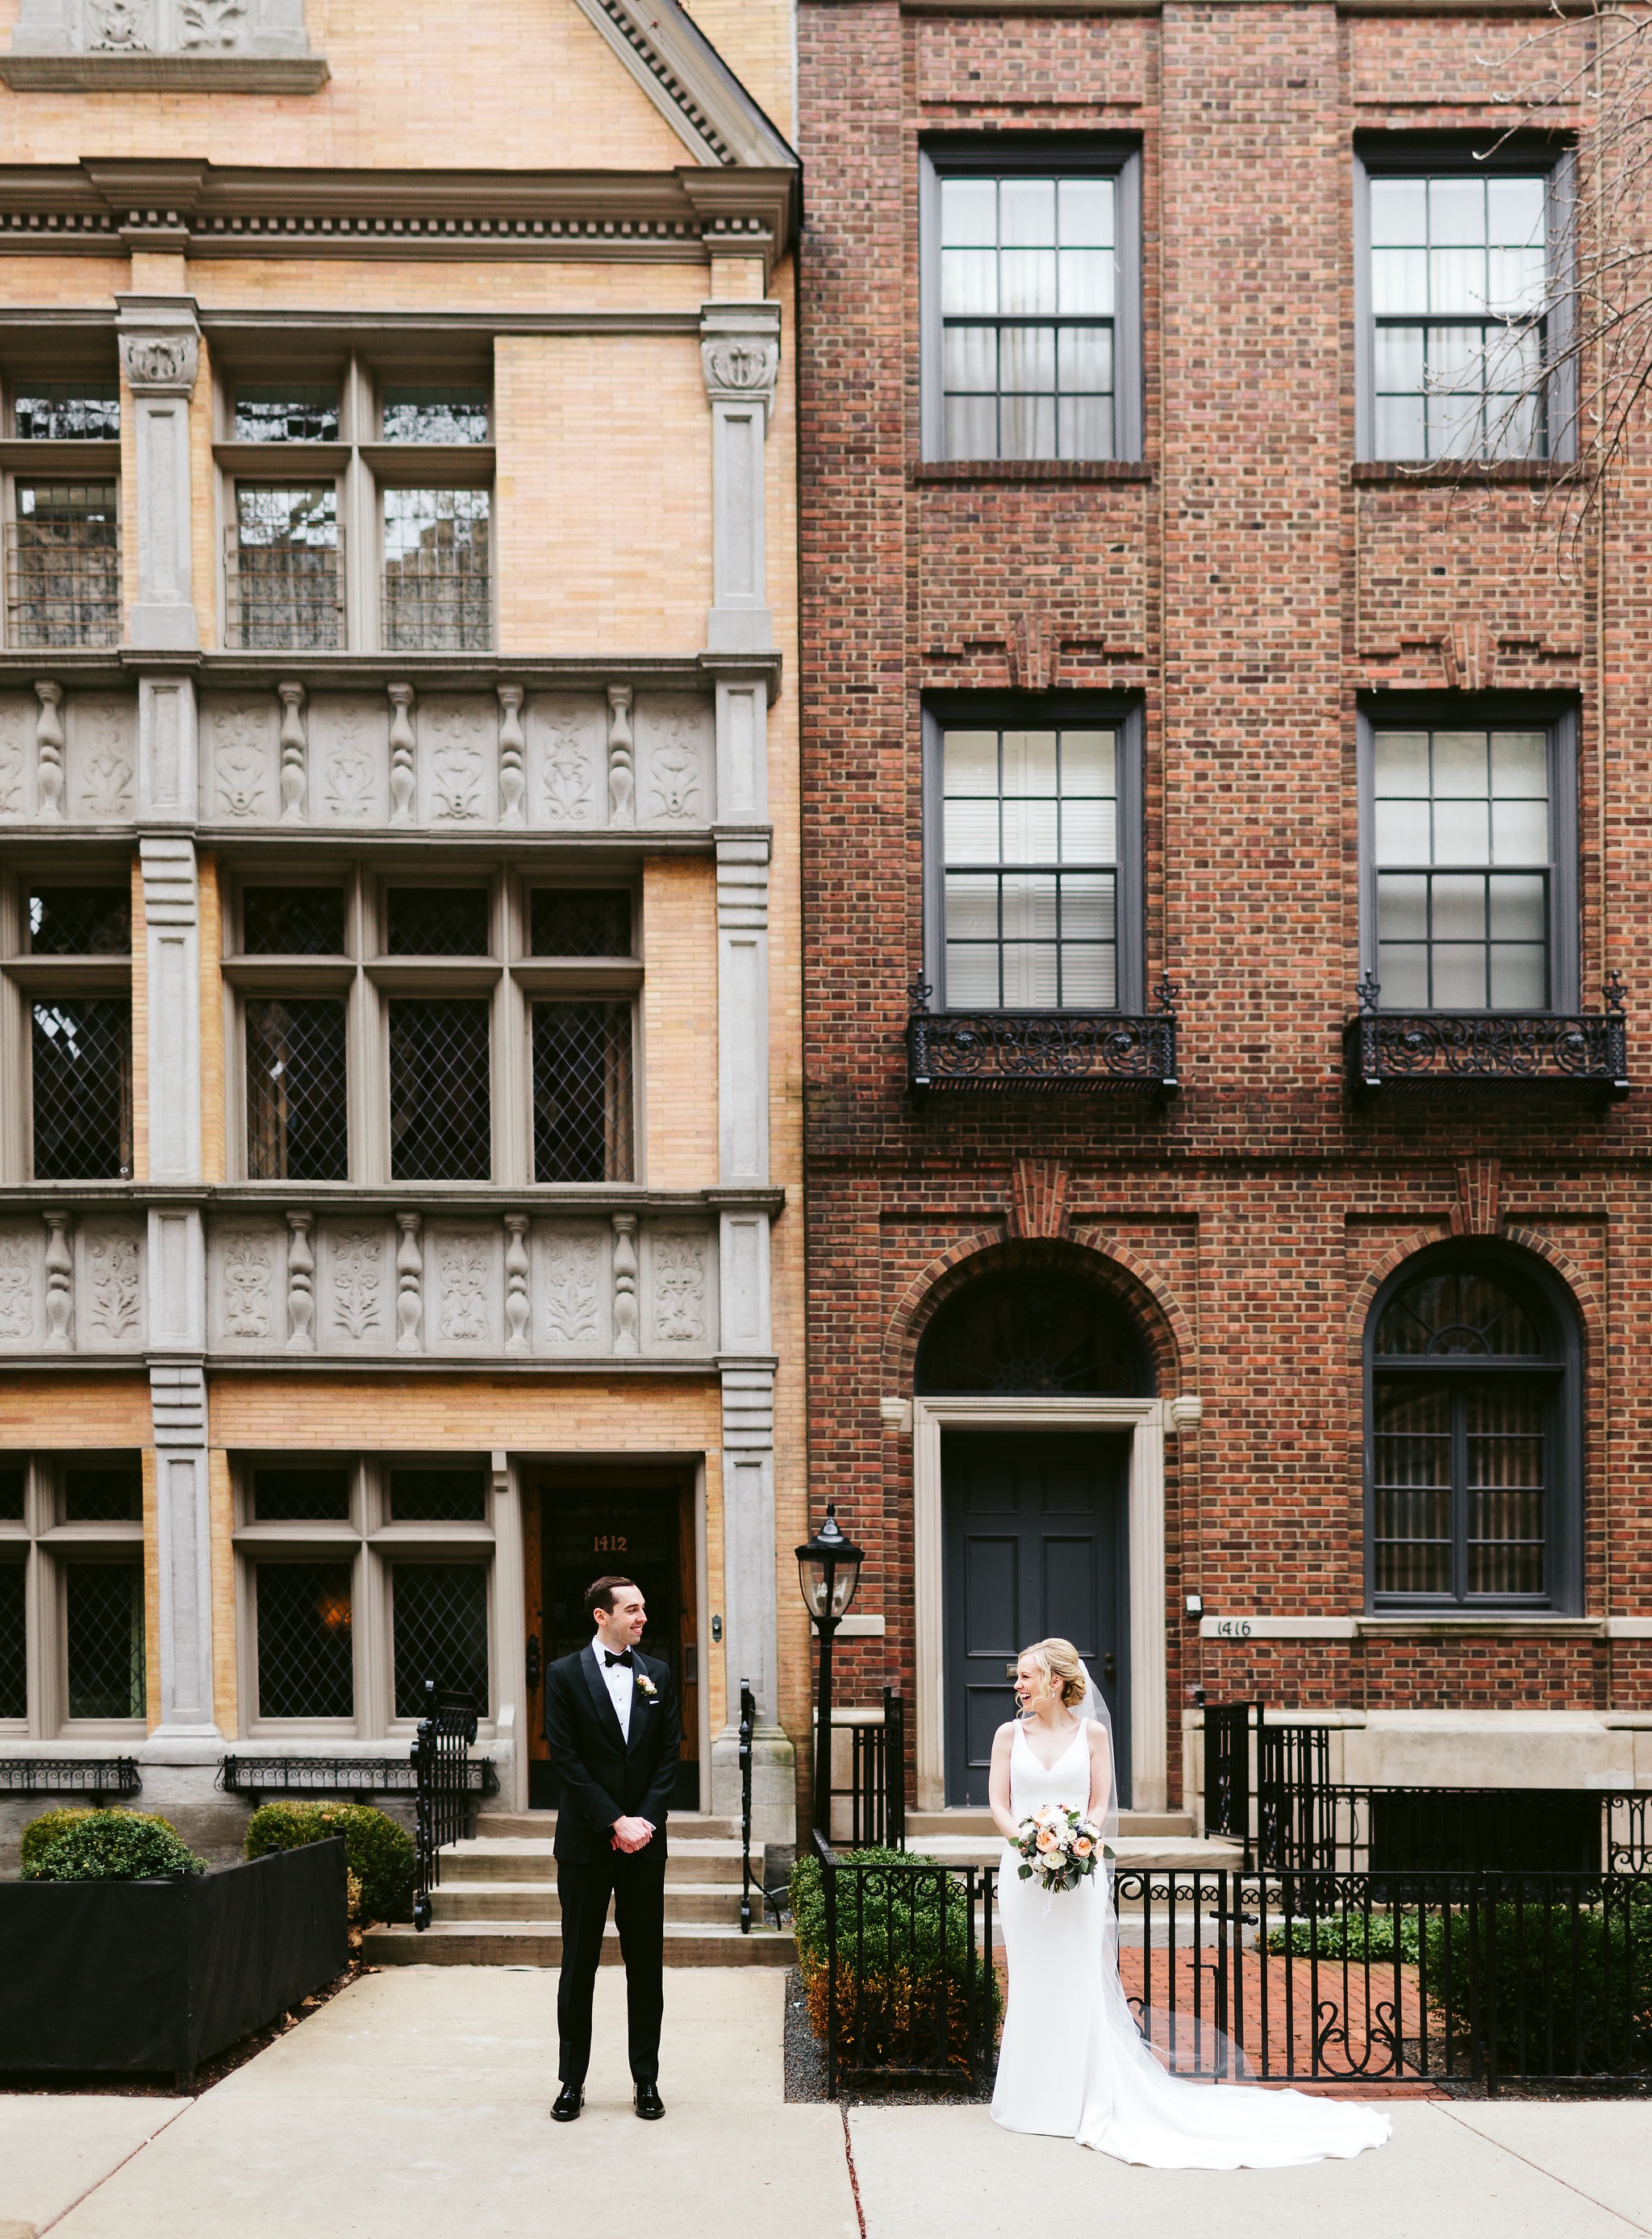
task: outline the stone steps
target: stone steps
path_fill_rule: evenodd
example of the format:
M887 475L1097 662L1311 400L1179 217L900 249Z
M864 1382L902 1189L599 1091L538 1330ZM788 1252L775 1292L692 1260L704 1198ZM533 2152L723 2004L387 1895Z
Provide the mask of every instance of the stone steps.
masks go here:
M467 1881L447 1877L432 1894L433 1916L437 1922L553 1922L560 1918L553 1888L543 1881ZM723 1881L700 1883L669 1880L664 1897L667 1923L716 1923L738 1925L740 1884Z
M363 1938L363 1957L370 1964L441 1964L556 1968L562 1964L562 1936L556 1920L436 1922L423 1935L405 1925L370 1929ZM748 1937L734 1925L667 1921L664 1935L664 1963L668 1967L752 1966L789 1968L796 1963L792 1934L756 1926ZM610 1921L604 1934L602 1964L622 1964L617 1931Z
M477 1814L475 1833L479 1839L553 1840L558 1816L555 1810L535 1810L522 1814L485 1810ZM674 1845L679 1839L709 1839L738 1842L739 1823L731 1817L704 1814L671 1812L668 1824L669 1838Z
M959 1807L930 1812L909 1811L905 1823L909 1846L926 1846L928 1837L943 1836L971 1836L997 1840L990 1812L985 1809ZM1118 1832L1122 1838L1192 1838L1195 1831L1191 1812L1151 1812L1120 1811Z
M443 1852L443 1881L555 1884L556 1862L551 1841L541 1839L529 1841L485 1837L449 1845ZM666 1878L668 1887L677 1882L729 1884L737 1888L741 1879L741 1850L736 1841L678 1837L675 1818L669 1828ZM761 1853L753 1853L754 1878L761 1870Z

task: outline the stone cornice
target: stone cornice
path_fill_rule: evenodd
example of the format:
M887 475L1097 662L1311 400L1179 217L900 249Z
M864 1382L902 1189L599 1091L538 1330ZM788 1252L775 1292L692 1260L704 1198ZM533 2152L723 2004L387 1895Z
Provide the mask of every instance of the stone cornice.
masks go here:
M732 166L712 173L687 164L671 172L357 170L340 169L245 169L194 161L87 160L73 165L0 166L0 249L118 255L154 248L198 256L462 258L556 258L702 261L711 253L761 255L769 271L790 244L799 216L796 165Z

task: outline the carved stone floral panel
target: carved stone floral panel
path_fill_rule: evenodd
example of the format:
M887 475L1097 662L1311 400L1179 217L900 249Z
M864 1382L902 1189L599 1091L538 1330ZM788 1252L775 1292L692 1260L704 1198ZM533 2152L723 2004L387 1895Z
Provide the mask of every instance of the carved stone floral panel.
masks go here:
M536 826L599 826L608 823L610 813L606 705L599 696L581 694L532 694L526 703L526 723L529 820Z
M485 1229L427 1222L424 1237L425 1348L427 1352L470 1351L498 1352L502 1346L503 1226Z
M78 1225L75 1239L77 1301L75 1321L77 1349L83 1352L137 1352L143 1344L143 1227L137 1219L89 1215Z
M393 1226L370 1213L355 1219L323 1224L318 1233L316 1286L320 1306L316 1325L317 1350L326 1352L380 1352L393 1350L396 1332Z
M712 823L715 814L714 781L715 729L711 708L705 701L688 695L638 694L636 706L636 819L639 825L683 827Z
M41 1349L44 1333L43 1288L43 1276L44 1231L37 1219L31 1222L8 1222L0 1226L0 1351L32 1352Z
M127 821L134 814L137 706L130 694L69 694L65 705L66 805L70 814L82 820L104 823Z
M279 705L274 694L250 692L232 694L210 693L202 695L200 715L202 819L206 823L273 822L279 817L278 761Z
M646 1325L649 1337L648 1349L658 1352L697 1352L715 1350L716 1342L712 1239L708 1230L650 1227L645 1231L644 1264Z
M0 692L0 821L24 821L30 815L32 808L30 779L34 754L37 703L32 693Z
M496 821L496 782L498 745L498 707L494 695L421 695L416 710L422 814L425 823L460 829L485 827Z
M388 821L389 708L384 694L316 693L310 697L306 714L309 749L309 814L311 823L347 828L381 827Z
M612 1229L593 1224L538 1223L534 1229L534 1324L537 1350L552 1355L568 1352L607 1353L611 1348L611 1277L609 1266Z
M273 1223L237 1217L214 1225L209 1256L209 1308L214 1345L232 1350L280 1350L285 1340L284 1290L286 1259L286 1229Z

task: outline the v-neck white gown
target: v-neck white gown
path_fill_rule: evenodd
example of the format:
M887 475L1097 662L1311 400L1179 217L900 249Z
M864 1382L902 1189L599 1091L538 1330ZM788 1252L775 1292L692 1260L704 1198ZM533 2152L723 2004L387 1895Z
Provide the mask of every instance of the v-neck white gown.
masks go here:
M1000 1879L1000 1911L1009 1970L1009 1996L991 2112L1006 2129L1071 2138L1124 2162L1162 2169L1273 2168L1352 2156L1388 2140L1390 2120L1377 2108L1282 2090L1180 2080L1162 2067L1141 2034L1125 1997L1118 1970L1110 1897L1101 1870L1072 1890L1046 1896L1035 1880L1017 1878L1018 1855L1005 1845ZM1051 1804L1089 1807L1088 1731L1082 1723L1072 1744L1051 1769L1042 1766L1019 1724L1011 1746L1011 1805L1017 1821Z

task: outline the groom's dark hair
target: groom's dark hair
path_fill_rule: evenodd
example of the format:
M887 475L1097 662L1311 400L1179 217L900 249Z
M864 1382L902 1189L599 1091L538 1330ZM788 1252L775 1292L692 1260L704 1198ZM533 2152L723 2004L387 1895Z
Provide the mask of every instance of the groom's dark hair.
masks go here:
M622 1575L605 1575L594 1581L587 1590L584 1598L584 1606L593 1617L600 1605L604 1613L611 1614L615 1606L615 1594L623 1588L636 1588L636 1581Z

